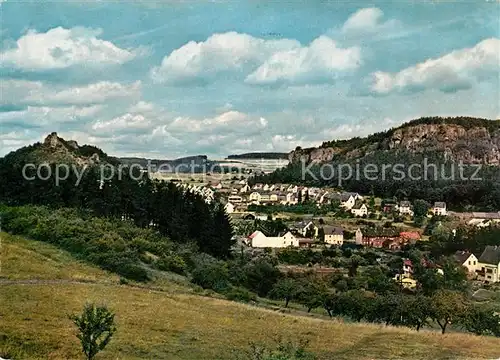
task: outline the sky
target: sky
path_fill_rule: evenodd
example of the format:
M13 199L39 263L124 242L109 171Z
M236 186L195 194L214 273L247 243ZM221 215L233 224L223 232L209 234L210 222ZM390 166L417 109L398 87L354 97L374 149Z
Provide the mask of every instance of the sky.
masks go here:
M387 129L422 116L473 116L494 119L500 118L500 2L494 0L442 1L323 1L317 0L223 1L130 0L118 2L99 0L46 1L38 0L0 0L0 157L17 148L39 141L54 130L64 138L98 146L109 154L165 159L200 154L219 159L230 154L258 151L288 152L296 147L318 146L324 141L362 136Z

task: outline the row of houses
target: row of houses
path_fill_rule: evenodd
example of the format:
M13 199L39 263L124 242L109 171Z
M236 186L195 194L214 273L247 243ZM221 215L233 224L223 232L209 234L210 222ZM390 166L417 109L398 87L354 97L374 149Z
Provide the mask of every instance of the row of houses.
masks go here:
M487 246L478 258L473 253L466 251L457 251L454 255L455 261L466 269L471 277L485 283L495 283L500 282L500 246ZM413 265L410 259L405 259L403 265L403 273L396 278L401 281L409 287L413 287L416 282L407 281L402 279L411 279L413 274ZM423 259L421 259L421 264L428 268L435 268L438 273L444 275L442 269L438 266Z
M396 211L402 216L407 215L412 216L414 215L413 206L410 201L402 201L398 204L395 204L394 209ZM443 216L447 216L448 212L447 211L445 202L435 202L433 206L428 210L432 215ZM392 206L391 209L392 211Z
M210 202L214 201L215 196L215 192L209 187L208 187L201 185L196 185L184 183L177 183L177 186L185 191L188 191L199 195L208 203L212 203Z

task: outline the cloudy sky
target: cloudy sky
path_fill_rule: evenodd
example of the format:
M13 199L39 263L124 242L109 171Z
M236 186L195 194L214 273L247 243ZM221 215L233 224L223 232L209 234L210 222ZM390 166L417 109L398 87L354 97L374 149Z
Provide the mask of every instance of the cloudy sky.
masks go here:
M234 153L254 151L288 151L298 146L314 146L326 140L364 135L391 127L421 116L442 115L466 115L499 119L500 30L498 1L344 1L295 0L251 1L203 1L133 0L114 2L92 0L52 1L0 0L1 23L0 74L0 156L18 147L38 141L54 130L66 138L97 145L112 155L171 158L195 154L219 157Z

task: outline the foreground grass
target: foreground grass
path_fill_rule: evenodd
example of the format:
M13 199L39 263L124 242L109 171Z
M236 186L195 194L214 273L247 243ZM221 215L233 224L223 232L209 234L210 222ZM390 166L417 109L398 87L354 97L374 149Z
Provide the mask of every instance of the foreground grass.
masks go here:
M47 245L45 254L51 254L49 262L32 253L39 243L12 237L2 243L2 276L12 279L24 279L37 278L39 270L44 277L63 276L60 269L68 265L68 277L92 276L96 283L40 283L26 284L18 283L0 284L0 357L19 359L82 359L73 326L67 315L81 310L87 300L106 304L116 312L118 331L109 346L98 359L238 359L238 354L247 349L251 341L270 343L277 338L298 341L306 338L310 341L309 348L322 359L493 359L500 355L500 341L494 338L460 334L441 335L434 332L415 332L411 330L364 324L351 324L280 313L233 302L169 290L158 291L117 284L114 276L71 260L67 254ZM26 255L22 258L11 255L4 260L5 248ZM17 264L11 264L14 257Z
M1 262L0 275L0 279L21 280L33 279L48 280L96 281L106 281L117 282L119 278L114 274L102 270L80 261L78 261L68 253L46 243L36 241L28 240L19 236L14 236L4 233L0 233L0 258Z

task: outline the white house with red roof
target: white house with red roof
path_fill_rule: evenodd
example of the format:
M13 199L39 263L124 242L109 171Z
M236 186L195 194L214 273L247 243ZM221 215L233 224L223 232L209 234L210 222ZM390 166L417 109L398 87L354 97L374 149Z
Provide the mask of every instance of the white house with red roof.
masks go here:
M257 248L278 248L295 247L299 247L299 241L290 231L280 236L274 237L268 237L262 232L257 230L249 236L249 242L252 247Z

